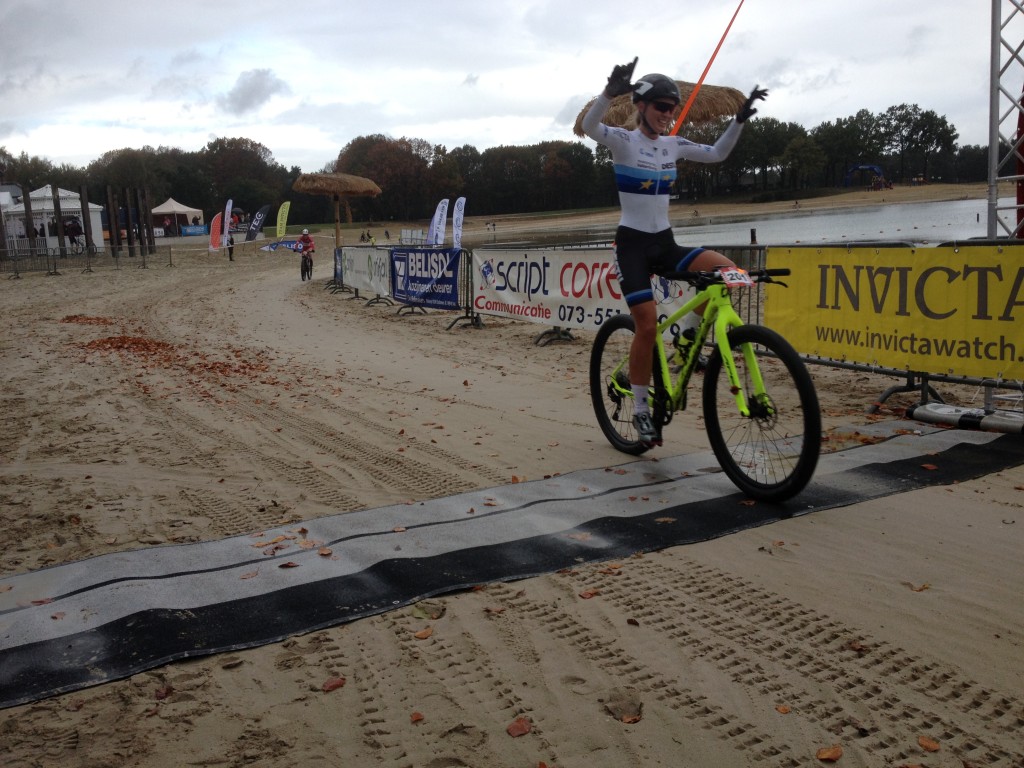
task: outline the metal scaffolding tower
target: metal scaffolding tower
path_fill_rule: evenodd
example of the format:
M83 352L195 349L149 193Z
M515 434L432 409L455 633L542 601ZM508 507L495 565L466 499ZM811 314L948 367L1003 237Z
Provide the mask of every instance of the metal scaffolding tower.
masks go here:
M1005 237L1024 238L1024 56L1024 0L992 0L992 22L991 45L988 221L987 234L989 238ZM999 182L1013 182L1014 195L1009 203L999 200Z

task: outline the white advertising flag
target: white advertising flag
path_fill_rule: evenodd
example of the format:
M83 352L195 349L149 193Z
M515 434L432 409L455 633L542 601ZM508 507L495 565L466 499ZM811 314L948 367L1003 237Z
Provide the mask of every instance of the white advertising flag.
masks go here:
M223 222L222 247L226 247L228 243L233 206L232 200L228 199L225 210Z
M453 247L460 250L462 237L464 212L466 199L465 197L459 197L455 203L452 217L453 229Z
M446 222L449 199L442 199L438 204L429 228L427 245L432 246L442 245L445 237Z

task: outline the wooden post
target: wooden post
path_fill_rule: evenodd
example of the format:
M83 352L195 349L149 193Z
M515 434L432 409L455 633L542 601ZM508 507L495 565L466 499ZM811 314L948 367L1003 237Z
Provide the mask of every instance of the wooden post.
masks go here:
M24 225L29 241L31 255L35 256L37 247L37 236L31 204L30 192L26 192L23 186L21 187L23 206L24 204ZM44 232L45 230L45 221L44 223Z
M117 196L109 185L107 188L107 212L109 239L113 255L116 259L120 257L120 248L121 244L120 233L120 215Z
M126 232L128 251L128 255L130 258L135 256L135 231L132 222L132 197L130 188L126 187L122 190L125 203L126 213Z
M51 186L52 199L53 203L53 212L58 243L59 254L62 258L67 256L67 248L66 244L62 209L59 198L59 188L56 186Z
M138 207L140 222L140 245L147 248L149 255L156 254L155 237L151 209L147 190L141 187L137 192Z
M1 211L0 213L0 260L3 260L7 258L14 258L8 246L8 235L5 217ZM0 171L0 177L2 177L2 171Z
M82 184L79 191L80 197L80 204L85 242L85 246L87 251L90 255L96 252L92 229L91 218L91 213L89 205L87 185Z
M340 208L340 197L338 193L335 193L333 197L334 203L335 235L335 247L341 247Z

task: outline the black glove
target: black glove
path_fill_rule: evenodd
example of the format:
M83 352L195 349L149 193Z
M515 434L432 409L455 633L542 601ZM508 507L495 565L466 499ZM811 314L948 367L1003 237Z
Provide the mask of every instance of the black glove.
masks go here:
M608 79L605 93L610 99L620 95L632 92L633 86L631 81L637 61L636 56L631 63L624 65L616 65Z
M760 89L756 85L746 100L737 113L735 118L737 123L743 123L759 111L753 105L755 101L765 99L768 93L768 89Z

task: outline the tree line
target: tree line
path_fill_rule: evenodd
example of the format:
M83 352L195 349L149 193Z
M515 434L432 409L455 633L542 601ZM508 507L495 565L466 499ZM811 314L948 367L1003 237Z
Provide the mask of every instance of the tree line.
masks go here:
M915 105L900 104L876 115L867 110L808 129L767 116L749 121L741 140L726 162L713 165L679 162L676 194L688 203L729 196L755 201L809 197L848 184L864 187L873 181L874 170L850 171L860 166L878 167L887 181L901 184L932 181L956 183L988 180L988 147L957 145L958 132L944 117ZM549 141L527 146L500 146L481 151L470 145L449 149L420 139L394 138L379 134L354 138L320 171L348 173L373 179L384 191L378 198L356 198L351 201L354 220L376 222L429 220L439 199L466 196L468 213L486 216L613 206L617 202L610 154L601 144L594 149L581 141ZM196 152L167 147L111 150L83 168L22 154L16 157L0 146L0 180L31 190L48 183L76 191L85 184L91 201L105 202L107 189L146 189L154 206L169 197L212 214L232 198L235 206L251 212L268 203L275 207L290 199L290 221L314 224L333 221L333 202L327 198L293 192L292 185L302 170L281 166L266 146L246 138L217 138ZM714 143L729 121L725 120L684 127L681 135L700 143Z

